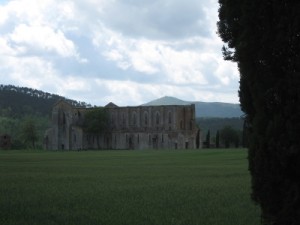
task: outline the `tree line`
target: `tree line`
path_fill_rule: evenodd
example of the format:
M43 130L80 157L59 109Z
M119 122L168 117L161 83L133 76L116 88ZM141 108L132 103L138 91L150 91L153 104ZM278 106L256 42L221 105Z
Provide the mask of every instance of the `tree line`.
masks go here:
M19 87L11 85L0 85L0 135L5 135L10 137L11 144L11 148L17 149L32 148L42 148L44 132L50 125L50 121L51 111L54 104L61 99L65 100L77 107L91 107L91 105L86 103L65 98L61 96L26 87Z
M54 94L51 94L47 92L43 92L43 91L25 87L19 87L11 85L0 85L0 116L18 117L22 117L25 115L48 115L51 111L53 106L58 100L63 99L73 105L77 107L91 107L91 105L87 103L73 100Z
M26 115L25 116L17 118L4 116L0 116L0 134L8 136L10 140L10 148L14 149L37 148L42 148L43 142L43 138L45 130L49 127L49 116Z
M202 117L200 118L196 118L197 125L201 130L203 142L203 148L218 148L241 147L245 147L247 142L246 141L246 137L243 131L244 123L244 117L222 118L210 118Z
M209 129L205 135L203 143L203 147L206 148L230 148L235 147L233 148L246 147L247 145L247 138L242 130L238 130L229 125L227 125L222 128L214 133L212 133Z

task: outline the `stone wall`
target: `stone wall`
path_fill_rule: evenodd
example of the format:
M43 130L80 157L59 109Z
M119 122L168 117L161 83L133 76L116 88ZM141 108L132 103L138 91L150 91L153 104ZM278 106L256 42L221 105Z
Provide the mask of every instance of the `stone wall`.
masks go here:
M195 124L195 105L176 106L148 106L126 107L118 107L112 103L108 104L105 108L108 114L108 119L109 129L105 133L99 134L92 134L84 132L82 127L85 112L92 109L83 109L75 108L64 101L60 101L53 107L52 116L52 127L46 131L45 138L45 149L64 149L69 150L92 149L185 149L196 149L196 139L198 130Z

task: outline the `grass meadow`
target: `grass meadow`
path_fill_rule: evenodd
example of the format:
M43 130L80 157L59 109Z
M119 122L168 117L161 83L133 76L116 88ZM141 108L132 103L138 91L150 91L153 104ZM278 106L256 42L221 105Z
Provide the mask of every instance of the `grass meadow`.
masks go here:
M260 210L250 199L250 177L247 168L247 150L213 150L190 150L132 151L92 151L70 152L24 151L0 151L0 225L7 225L159 225L256 225L260 223Z

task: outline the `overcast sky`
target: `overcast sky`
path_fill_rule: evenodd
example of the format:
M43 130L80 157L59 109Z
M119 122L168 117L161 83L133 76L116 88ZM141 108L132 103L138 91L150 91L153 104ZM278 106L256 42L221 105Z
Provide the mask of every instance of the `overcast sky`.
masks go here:
M222 42L216 33L216 24L218 17L218 4L216 0L71 0L0 0L0 83L29 87L65 96L76 100L83 101L96 105L106 105L109 101L121 106L130 105L138 105L163 96L173 96L184 100L199 101L216 101L237 103L239 78L238 71L234 63L224 61L221 52Z

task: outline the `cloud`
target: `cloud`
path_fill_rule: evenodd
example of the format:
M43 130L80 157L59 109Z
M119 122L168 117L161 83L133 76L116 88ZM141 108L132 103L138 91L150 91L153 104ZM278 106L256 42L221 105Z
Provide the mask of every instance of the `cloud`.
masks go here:
M235 64L223 61L221 54L222 43L216 33L217 7L217 0L185 0L162 0L158 1L142 0L138 1L104 0L79 0L75 1L65 0L15 0L0 3L0 76L2 83L36 88L60 94L72 98L98 105L113 101L120 105L140 104L165 95L175 96L187 100L218 101L237 102L238 74Z
M79 55L76 51L74 43L66 38L63 32L60 30L55 31L49 27L41 26L29 26L24 24L20 24L15 28L13 32L10 36L10 40L16 45L26 46L27 51L23 54L29 53L34 50L42 51L43 53L48 52L54 52L58 54L63 57L70 57L74 56L76 57Z
M11 81L15 84L19 86L27 86L39 89L42 89L45 83L46 85L48 81L55 82L57 81L57 71L54 69L52 64L37 57L28 57L24 58L16 57L8 57L3 60L5 67L0 68L1 77L4 77L4 73L9 73L9 77Z
M187 45L197 45L198 39L188 39L181 42L177 41L175 45L170 41L159 41L144 39L137 39L127 38L121 35L110 32L110 38L107 50L103 53L107 60L115 61L119 67L125 70L132 69L145 74L153 74L153 76L164 74L164 76L159 78L159 82L180 85L189 85L193 84L204 85L209 85L209 80L213 80L208 76L213 76L219 80L223 84L227 85L231 80L237 78L231 75L224 75L222 72L234 73L235 72L230 63L224 62L222 58L216 56L216 54L209 49L208 46L215 46L207 40L201 40L204 42L207 49L199 49L201 48L193 49L188 47L184 48ZM206 70L210 65L214 65L210 70Z
M217 95L217 99L222 102L233 102L237 101L237 95L231 92L225 93L216 87L214 87L214 92L211 92L211 90L203 90L199 89L196 93L194 87L188 86L177 86L165 84L158 84L160 83L152 84L142 84L137 82L129 81L125 81L121 82L110 80L96 79L94 83L96 90L106 90L103 92L98 92L98 98L102 103L102 105L109 102L113 102L120 106L129 105L139 105L145 103L154 99L158 96L175 96L184 100L188 100L215 101Z
M115 1L111 1L111 4L107 4L101 15L106 25L119 32L127 36L140 38L141 37L153 39L179 39L194 36L209 36L209 29L206 25L208 17L202 7L208 2L189 0L184 1L178 0L150 1L151 0L135 1L125 1L117 0Z

